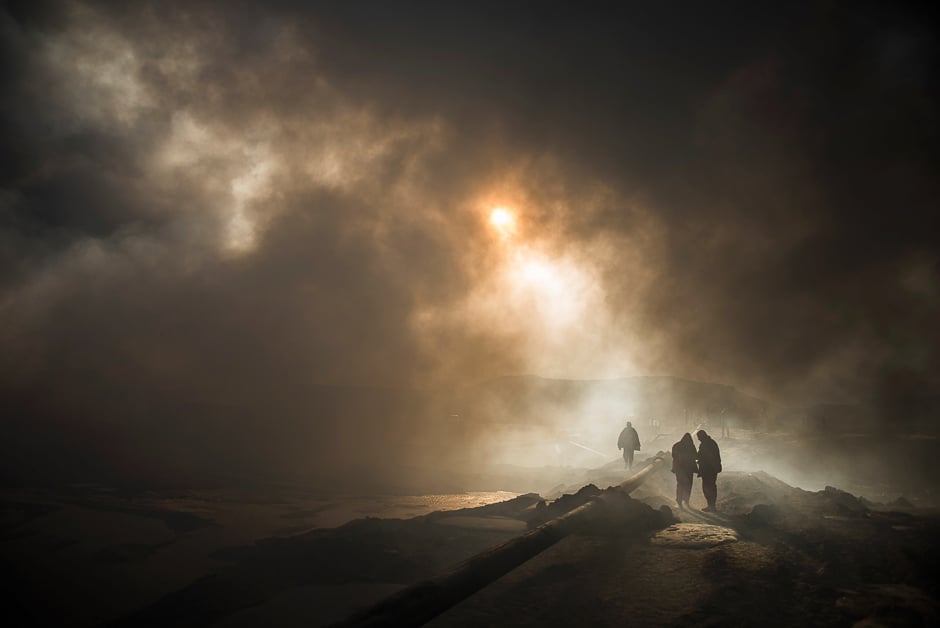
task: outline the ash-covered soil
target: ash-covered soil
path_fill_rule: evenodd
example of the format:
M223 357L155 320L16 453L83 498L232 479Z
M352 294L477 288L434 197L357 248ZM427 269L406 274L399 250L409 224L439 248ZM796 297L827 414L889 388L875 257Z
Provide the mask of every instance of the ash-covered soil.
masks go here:
M9 503L3 522L8 604L18 625L204 626L322 626L336 622L419 581L438 575L480 552L515 538L530 528L579 506L627 477L620 462L587 472L547 500L531 493L494 504L399 519L362 518L334 528L295 530L315 508L285 498L247 508L242 502L189 500L185 511L158 500L33 499ZM832 487L817 492L797 489L764 472L727 471L719 476L719 513L705 513L699 480L694 487L691 510L675 510L675 484L668 463L632 493L635 504L580 529L433 619L432 626L527 625L740 626L843 625L878 626L940 625L938 580L935 567L940 559L940 520L936 511L901 500L888 504L873 503ZM639 527L617 517L644 509L656 515ZM113 595L114 604L81 606L81 595L91 600ZM74 536L50 533L57 521ZM280 532L258 542L258 534L273 528Z
M431 621L431 626L518 626L623 625L648 626L936 625L940 620L936 566L940 557L940 521L934 512L914 509L900 510L864 501L833 487L814 493L794 488L765 473L726 472L719 477L719 513L672 509L673 520L641 533L625 522L621 527L615 517L572 534ZM415 582L431 577L480 552L517 536L526 528L578 506L602 491L592 485L548 505L532 494L498 504L401 520L370 519L218 553L230 566L122 619L117 625L326 626ZM673 503L673 476L663 469L634 491L634 497L654 511Z
M441 510L483 505L513 498L516 493L486 492L440 494L329 495L306 487L261 485L226 488L174 490L144 490L88 484L37 489L11 488L0 490L0 559L4 566L1 592L7 623L19 626L97 626L144 608L206 576L228 569L227 548L250 547L258 540L290 537L315 529L332 528L363 517L408 518ZM389 587L380 583L374 587L381 596Z
M574 534L433 621L431 626L509 625L513 626L614 625L649 626L783 626L803 625L930 626L940 621L936 565L940 555L940 521L932 512L900 512L867 503L833 487L815 493L793 488L764 473L729 472L719 476L719 513L673 509L679 525L640 539L617 535ZM672 475L662 473L635 491L635 496L654 507L672 502Z

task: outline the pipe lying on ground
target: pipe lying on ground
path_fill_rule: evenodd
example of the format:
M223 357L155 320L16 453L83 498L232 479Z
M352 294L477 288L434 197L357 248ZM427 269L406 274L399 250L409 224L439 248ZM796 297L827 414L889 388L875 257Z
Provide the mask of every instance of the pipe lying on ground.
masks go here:
M608 509L614 496L628 494L664 464L664 457L656 456L646 467L610 491L601 494L572 510L543 524L528 532L499 546L481 553L460 564L449 572L411 586L342 622L334 624L334 628L355 628L394 626L419 626L427 622L556 543L578 529L596 519L600 513Z

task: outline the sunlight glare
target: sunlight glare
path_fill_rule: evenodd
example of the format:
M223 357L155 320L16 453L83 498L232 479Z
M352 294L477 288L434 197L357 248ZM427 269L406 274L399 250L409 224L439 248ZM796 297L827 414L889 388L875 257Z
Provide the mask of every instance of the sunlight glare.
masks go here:
M515 229L515 218L512 212L505 208L501 207L496 207L491 211L489 219L491 225L499 232L501 236L506 237L512 234Z
M576 323L583 314L586 297L590 290L590 282L581 269L565 260L552 260L526 252L518 256L509 275L510 283L515 299L522 298L535 306L539 319L549 328L557 331Z

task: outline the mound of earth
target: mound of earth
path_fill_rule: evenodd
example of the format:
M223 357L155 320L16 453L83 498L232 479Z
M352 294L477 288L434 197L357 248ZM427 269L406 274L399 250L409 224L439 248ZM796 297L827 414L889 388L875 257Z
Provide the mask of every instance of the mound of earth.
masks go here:
M816 493L794 488L765 473L724 473L719 476L718 513L701 512L698 508L672 510L680 522L642 539L576 533L433 621L431 626L511 625L518 626L609 625L658 626L744 626L841 625L876 626L936 625L939 589L933 566L940 557L940 521L928 513L907 513L876 507L832 486ZM633 496L655 507L674 502L674 475L661 471L633 492ZM704 506L697 480L692 505Z
M719 513L673 509L671 518L648 518L655 529L632 527L626 519L674 503L675 484L668 462L633 493L635 506L608 512L604 525L583 527L431 620L431 626L697 625L936 625L939 584L933 568L940 556L940 521L929 514L882 509L832 487L814 493L794 488L765 473L723 473L719 478ZM202 579L127 617L115 625L311 626L331 624L415 582L438 575L471 556L517 537L526 525L533 526L576 508L604 491L590 485L550 502L531 494L497 504L400 520L362 519L334 529L324 529L218 553L231 565L212 577ZM699 483L691 505L702 506Z

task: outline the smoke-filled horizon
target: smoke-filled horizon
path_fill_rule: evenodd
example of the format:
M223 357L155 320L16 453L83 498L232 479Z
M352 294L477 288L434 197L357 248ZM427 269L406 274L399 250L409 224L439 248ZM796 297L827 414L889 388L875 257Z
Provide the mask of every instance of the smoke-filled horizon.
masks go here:
M610 379L653 373L725 384L778 403L860 403L878 408L885 422L920 413L940 385L940 263L937 251L937 38L932 15L885 4L639 8L619 5L384 3L139 3L73 2L8 3L1 15L3 184L0 202L0 391L6 400L8 443L38 443L119 468L214 458L299 467L307 457L340 462L358 448L382 449L386 431L367 446L356 443L358 424L330 399L329 385L418 391L364 402L357 415L386 414L401 457L422 458L408 433L422 431L448 391L510 373L568 379Z

